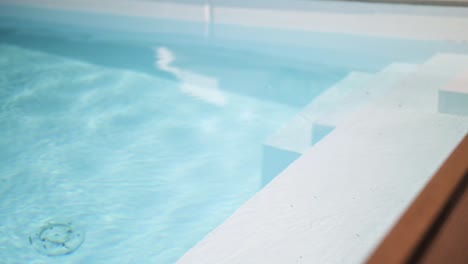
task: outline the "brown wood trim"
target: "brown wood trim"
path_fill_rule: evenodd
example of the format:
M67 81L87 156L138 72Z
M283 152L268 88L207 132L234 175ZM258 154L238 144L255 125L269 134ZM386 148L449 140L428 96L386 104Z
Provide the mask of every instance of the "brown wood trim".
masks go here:
M460 199L464 194L467 187L468 177L468 134L462 141L409 207L400 219L369 258L366 263L370 264L411 263L419 262L427 252L432 242L436 240L438 232L450 216ZM446 263L454 263L448 259Z
M452 211L444 223L438 231L436 236L426 248L423 253L418 259L417 262L421 264L438 263L463 264L468 263L468 185L466 180L465 182L464 191L455 205Z

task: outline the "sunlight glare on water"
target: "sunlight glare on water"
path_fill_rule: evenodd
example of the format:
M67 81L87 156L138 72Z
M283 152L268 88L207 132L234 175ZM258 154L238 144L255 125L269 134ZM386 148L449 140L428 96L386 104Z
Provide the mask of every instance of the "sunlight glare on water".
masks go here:
M172 263L211 230L218 225L261 187L261 145L263 140L297 111L295 107L224 91L215 78L173 66L170 61L178 58L166 47L156 48L156 63L161 71L175 75L175 80L133 71L108 68L7 44L1 44L0 49L0 107L0 259L7 263L120 263ZM28 242L28 236L50 219L65 217L79 222L86 230L86 239L82 246L72 254L52 258L38 254Z

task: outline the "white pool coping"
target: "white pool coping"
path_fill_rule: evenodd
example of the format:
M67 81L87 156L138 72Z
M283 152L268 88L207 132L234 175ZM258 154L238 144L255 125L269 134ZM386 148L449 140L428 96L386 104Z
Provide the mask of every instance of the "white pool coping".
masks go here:
M429 101L427 106L420 105L399 107L396 97L389 97L390 104L372 103L351 116L348 120L311 148L256 195L235 212L232 216L182 257L177 263L231 264L236 263L251 264L258 263L362 263L450 153L468 132L468 113L452 115L437 112L437 102ZM414 75L403 89L423 89L425 85L423 75ZM424 98L437 96L437 89L430 88ZM417 77L421 82L415 88Z
M234 5L228 1L179 1L175 2L165 1L135 0L105 0L95 1L89 0L71 1L49 0L0 0L0 4L5 4L52 9L77 11L137 17L171 19L186 21L198 22L275 28L293 30L304 30L318 32L340 33L425 40L442 40L458 42L468 42L468 8L421 7L417 8L396 5L391 8L387 5L340 2L310 1L292 0L288 1L289 9L275 8L274 4L269 9L267 4L251 6L248 1L243 4ZM265 1L258 0L253 3L265 3ZM280 3L283 1L275 1L273 3Z
M369 109L361 114L366 116L351 120L342 130L336 130L304 155L243 206L223 224L210 234L179 260L179 264L198 263L210 264L233 263L251 264L262 263L362 263L423 186L468 130L468 119L449 115L420 113L408 111L394 111Z

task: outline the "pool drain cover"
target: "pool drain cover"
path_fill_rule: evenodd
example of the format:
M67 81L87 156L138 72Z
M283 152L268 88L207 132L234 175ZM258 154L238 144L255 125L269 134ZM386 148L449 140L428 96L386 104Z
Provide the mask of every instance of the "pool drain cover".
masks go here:
M84 240L84 232L80 230L75 228L70 222L61 223L55 222L48 222L45 226L41 227L38 231L29 237L29 241L32 246L40 253L49 256L56 256L69 254L73 252L80 247Z

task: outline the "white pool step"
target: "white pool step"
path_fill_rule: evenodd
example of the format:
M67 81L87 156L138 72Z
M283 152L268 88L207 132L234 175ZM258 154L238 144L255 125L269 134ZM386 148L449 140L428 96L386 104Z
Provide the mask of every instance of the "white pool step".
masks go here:
M460 54L437 54L421 66L405 64L393 64L374 76L364 75L356 73L351 75L330 89L315 100L282 128L265 142L263 148L263 163L262 180L263 184L267 183L312 145L316 143L339 125L351 117L359 108L368 103L372 103L376 107L386 109L409 109L431 113L437 112L468 115L468 95L467 91L468 56Z
M356 110L383 93L390 87L402 79L409 73L415 70L417 66L409 64L394 63L375 75L364 73L354 72L350 74L344 79L327 90L313 101L291 120L273 135L264 142L263 149L262 180L263 184L267 183L303 153L332 130L334 126L329 123L323 122L320 125L319 120L325 120L334 113L339 113L343 112L350 113Z
M342 80L326 90L322 94L316 98L291 120L270 137L266 140L265 144L274 146L286 150L299 153L302 153L310 147L311 139L311 123L317 118L328 111L355 89L357 89L367 83L371 77L370 74L358 72L352 72Z
M245 204L226 221L184 256L178 263L272 263L295 263L299 261L306 263L361 263L384 235L468 130L468 117L403 109L381 109L374 106L365 107L322 140L307 151L254 197Z
M335 106L339 102L355 89L358 89L366 83L371 78L371 74L356 72L352 72L342 80L331 87L324 92L308 105L298 114L289 121L265 141L262 147L263 156L262 163L262 184L265 185L274 177L295 160L311 146L312 125L315 119L322 115Z
M372 101L375 106L380 108L395 109L408 109L433 113L437 112L468 115L468 76L468 56L459 54L437 54L404 79L387 87L392 89L386 89L387 93L381 93L373 97ZM328 113L317 120L314 126L313 130L323 131L325 127L329 131L342 123L353 114L352 108L360 104L357 92L355 97L350 97L346 103L351 105L337 108L335 112Z
M340 121L339 125L326 137L308 150L261 191L238 210L224 223L181 258L178 263L273 263L361 263L368 255L449 154L468 132L468 115L464 115L466 103L456 95L466 96L468 92L468 56L452 54L439 54L392 87L380 97ZM453 93L452 97L437 97L442 93ZM440 108L450 114L439 113Z
M374 101L374 104L380 108L393 109L408 109L431 113L437 113L439 106L439 90L443 89L459 75L468 70L468 56L459 54L437 54L414 73L391 89L388 93Z
M394 63L389 66L378 74L373 76L365 85L355 90L346 97L340 104L333 108L325 114L316 119L312 125L312 144L316 143L330 132L337 126L342 123L355 112L365 105L379 98L395 85L419 68L418 65L398 63Z

